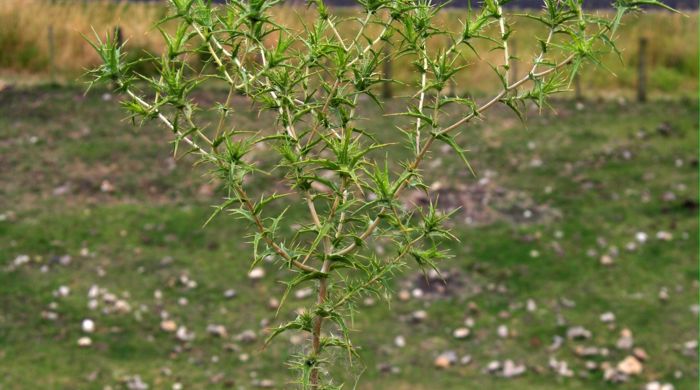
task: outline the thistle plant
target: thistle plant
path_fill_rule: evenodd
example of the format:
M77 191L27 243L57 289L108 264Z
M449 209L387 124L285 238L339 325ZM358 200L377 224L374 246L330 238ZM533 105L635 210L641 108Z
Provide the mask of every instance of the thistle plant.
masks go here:
M475 120L483 120L488 109L502 103L519 116L528 103L544 108L550 95L565 91L585 63L600 65L600 55L617 50L614 41L623 15L644 5L662 5L654 0L615 0L616 12L609 17L587 13L580 0L544 0L540 11L506 14L502 8L511 0L484 0L478 8L461 10L461 29L453 32L440 25L438 15L445 5L426 0L358 0L358 13L339 18L320 0L310 0L307 12L313 15L296 30L275 21L279 0L230 0L218 6L204 0L169 0L170 14L158 25L164 44L162 55L147 60L155 65L157 76L144 76L132 70L137 63L125 61L124 48L111 35L91 41L104 63L89 73L95 82L108 82L124 95L123 106L135 119L160 121L171 133L176 154L190 154L211 168L211 175L222 182L225 194L211 217L227 213L250 225L251 268L269 258L288 271L280 308L291 290L314 285L316 302L292 319L271 330L267 342L285 331L308 333L309 343L289 364L298 372L298 386L304 389L336 389L343 386L328 373L340 349L353 361L357 350L350 338L351 320L361 296L390 297L390 279L414 262L421 269L437 269L437 262L450 256L441 244L455 238L446 225L449 215L440 211L433 202L424 207L406 207L399 199L406 190L429 192L421 166L437 142L449 146L471 170L458 136ZM363 128L362 113L369 105L364 97L385 110L378 94L380 83L388 82L381 73L384 62L399 59L411 62L416 69L411 94L401 99L400 112L386 112L406 118L394 129ZM483 101L446 92L457 73L470 71L465 58L480 59L476 43L482 41L502 53L501 61L490 65L501 83L501 90ZM531 38L539 53L532 58L515 58L509 48L517 18L530 18L542 24L543 36ZM275 128L260 130L238 128L231 104L234 95L246 96L252 109L275 118ZM275 154L276 164L272 169L287 190L278 192L251 189L250 178L264 171L254 150L260 147ZM227 86L227 98L208 107L195 103L191 93L210 84ZM285 212L292 203L302 202L308 211L307 218L289 220ZM398 144L411 151L407 161L395 161L387 151ZM512 61L527 65L524 74L513 74ZM219 121L204 123L205 111L215 112ZM378 240L392 248L380 255L375 248ZM301 228L286 236L283 227L294 223ZM391 145L378 141L379 130L392 139Z

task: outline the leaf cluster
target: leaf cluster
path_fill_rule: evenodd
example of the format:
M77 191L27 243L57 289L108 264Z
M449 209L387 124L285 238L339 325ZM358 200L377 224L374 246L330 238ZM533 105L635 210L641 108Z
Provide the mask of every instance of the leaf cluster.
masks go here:
M268 342L286 331L307 332L313 342L289 363L298 372L300 388L340 388L327 374L332 349L344 350L350 360L357 355L350 337L357 300L366 295L389 298L392 278L413 262L419 267L438 270L440 261L450 257L442 243L455 239L448 226L450 213L439 209L435 198L426 206L409 205L401 197L407 190L428 192L421 168L436 140L452 149L472 172L466 152L460 145L460 130L498 103L505 105L522 118L522 108L529 102L545 108L548 97L564 90L584 64L600 65L600 54L615 49L615 34L624 14L646 5L661 5L655 0L615 0L616 14L611 18L586 13L580 0L543 0L542 11L508 15L502 9L510 0L484 0L479 8L466 11L459 31L447 31L438 17L445 4L427 0L359 0L359 15L336 17L322 0L309 0L309 12L315 12L314 22L296 30L278 23L274 16L280 0L230 0L220 6L205 0L169 0L170 14L157 25L163 39L163 55L150 58L159 71L155 78L133 72L135 63L127 63L123 46L108 34L103 40L96 34L91 43L103 62L89 73L92 83L109 82L124 94L123 106L134 119L160 121L172 134L175 154L193 154L226 189L211 218L226 213L250 225L251 268L266 258L289 270L281 305L293 290L313 286L318 298L304 312L272 329ZM401 117L391 144L378 141L378 134L392 129L363 128L361 99L365 97L384 109L377 92L380 82L395 82L381 72L384 63L399 57L410 58L416 70L412 95L402 100L404 108L392 114ZM503 62L491 64L503 87L485 102L447 92L458 73L469 70L469 61L481 59L474 43L483 40L504 53ZM541 49L535 57L522 60L509 55L508 43L514 33L513 22L522 17L539 21L544 35L532 39ZM238 128L232 102L235 95L245 96L252 110L275 117L275 129L261 131ZM202 107L192 94L212 83L227 85L227 99ZM250 184L258 174L284 183L261 193L251 193ZM405 147L413 153L409 161L395 161L390 154L395 147ZM309 217L289 219L287 209L298 204L307 209ZM512 61L524 62L528 72L513 75ZM208 124L200 114L212 110L220 119ZM276 159L273 167L260 167L271 155ZM339 26L355 33L341 36ZM291 233L285 227L294 224L300 227Z

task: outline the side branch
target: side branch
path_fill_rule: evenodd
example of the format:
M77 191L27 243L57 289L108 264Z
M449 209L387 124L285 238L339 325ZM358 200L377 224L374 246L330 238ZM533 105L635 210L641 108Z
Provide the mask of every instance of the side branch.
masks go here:
M416 158L406 169L407 172L413 172L418 168L425 157L431 145L439 135L448 133L482 113L496 103L511 90L512 90L532 79L545 76L568 64L575 58L575 54L572 54L556 65L548 69L538 73L531 72L526 76L516 82L511 84L505 88L490 100L475 110L470 114L437 133L435 133L428 139ZM374 231L378 226L381 218L378 215L374 220L359 237L361 242L366 240ZM357 246L357 242L353 242L344 248L332 254L334 255L343 256L354 250ZM397 189L394 193L394 199L398 197L408 182L410 175L404 175L405 177L399 184ZM384 212L380 210L379 214Z
M245 192L242 188L237 188L236 190L243 203L253 217L257 228L262 235L266 243L278 254L285 260L300 270L307 272L320 272L315 268L304 264L294 259L269 237L267 236L265 228L260 219L254 212L254 206ZM215 161L220 161L214 154L204 149L179 131L175 129L174 125L160 112L156 110L158 118L166 127L173 131L185 142L203 155ZM132 91L127 88L126 93L145 109L152 110L153 107Z
M267 244L279 255L286 261L295 267L303 271L313 273L319 272L318 269L302 263L294 259L276 243L267 235L267 231L259 217L254 211L254 206L245 192L242 188L238 187L235 190L246 208L251 214L255 224L258 230Z

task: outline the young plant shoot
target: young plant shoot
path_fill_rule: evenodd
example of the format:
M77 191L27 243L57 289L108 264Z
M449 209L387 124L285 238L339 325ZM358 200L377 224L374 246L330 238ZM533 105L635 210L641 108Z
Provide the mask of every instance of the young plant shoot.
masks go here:
M503 9L511 0L486 0L477 7L450 11L461 15L461 31L449 31L441 22L445 4L426 0L359 0L357 13L340 18L321 0L311 0L305 12L314 14L296 29L277 22L275 16L285 11L280 0L229 0L219 5L205 0L169 0L170 15L157 25L165 41L161 56L152 59L157 76L145 76L132 70L136 64L125 61L124 47L111 36L91 41L104 63L89 73L94 82L108 82L124 95L123 106L135 119L159 121L171 133L176 154L192 154L224 185L223 199L211 217L227 213L250 226L251 268L266 258L287 269L286 291L280 299L282 308L289 292L314 286L316 302L297 315L271 330L267 342L286 331L307 333L309 343L288 363L299 373L295 380L302 389L340 389L343 383L331 376L332 365L356 358L356 347L351 340L352 319L363 296L391 297L390 280L413 263L422 269L434 269L448 254L441 244L455 238L445 224L450 216L436 208L435 199L424 207L408 207L399 199L408 190L429 192L421 167L439 143L452 149L472 171L458 137L473 121L484 120L488 108L504 104L522 118L523 109L532 104L543 107L551 95L566 90L584 64L600 65L600 55L617 49L613 43L623 15L644 5L662 5L654 0L616 0L612 15L587 13L580 0L543 0L542 10L508 14ZM458 72L470 72L469 61L483 61L476 48L485 46L503 53L491 66L502 87L491 97L477 99L448 93ZM381 72L386 61L398 60L411 61L415 71L410 94L385 107L380 99L381 83L400 82L386 79ZM530 37L538 52L533 58L515 58L509 46L518 18L531 18L542 24L542 36ZM232 102L235 96L245 96L251 109L275 118L275 128L260 130L238 128ZM373 104L401 118L397 128L365 128L362 118ZM210 85L227 87L227 97L207 107L197 103L191 94ZM262 191L250 187L251 177L266 174L282 183ZM395 162L388 150L401 146L411 150L411 159ZM259 149L277 157L272 173L260 165ZM286 209L300 204L306 209L305 218L287 218ZM216 111L218 121L203 120L204 111ZM518 61L521 74L514 74L513 61ZM292 234L284 227L299 226Z

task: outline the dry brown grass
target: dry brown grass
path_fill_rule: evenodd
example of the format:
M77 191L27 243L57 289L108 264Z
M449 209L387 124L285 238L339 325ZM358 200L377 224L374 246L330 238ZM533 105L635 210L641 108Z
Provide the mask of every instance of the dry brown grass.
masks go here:
M116 25L121 27L132 56L146 51L157 54L161 45L161 35L151 26L167 12L163 3L134 3L106 1L79 2L75 1L19 0L2 0L0 7L0 78L43 80L54 70L60 81L74 81L85 69L95 65L99 60L82 36L92 34L92 28L101 33L113 30ZM681 92L694 93L698 86L698 59L697 12L687 16L656 12L630 17L620 31L619 47L623 50L624 65L613 56L608 56L604 62L617 76L613 78L603 72L584 72L581 83L592 91L618 91L632 88L636 81L637 50L639 36L649 37L650 85L653 90L670 93ZM487 44L480 44L482 59L468 53L466 62L472 65L457 80L457 91L482 91L496 87L498 82L486 62L500 60L501 52L489 52ZM533 37L544 35L542 29L530 20L518 18L515 22L513 38L518 56L524 59L519 68L524 72L528 60L538 47ZM311 13L304 8L289 7L277 8L276 19L293 29L301 29L303 20L309 18ZM449 30L459 30L458 18L463 16L461 10L451 9L440 15L441 21ZM415 74L407 59L394 66L395 77L409 82ZM53 28L55 46L53 60L49 59L48 26ZM341 34L353 34L354 25L349 23L341 27ZM433 46L441 46L445 42L435 41ZM352 13L352 9L343 9L342 13Z
M80 34L91 35L91 27L100 32L111 31L117 25L121 26L132 48L155 50L159 47L160 39L158 32L152 29L153 23L163 15L165 10L162 4L129 4L125 2L116 3L107 1L81 2L76 1L4 0L0 3L0 49L4 55L0 59L0 68L24 74L47 73L51 68L50 57L49 29L53 28L54 48L53 65L57 73L70 77L77 75L84 69L97 63L98 57Z

